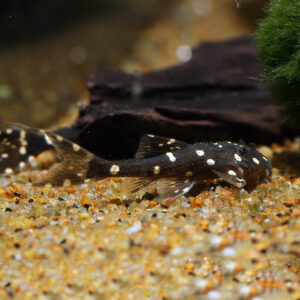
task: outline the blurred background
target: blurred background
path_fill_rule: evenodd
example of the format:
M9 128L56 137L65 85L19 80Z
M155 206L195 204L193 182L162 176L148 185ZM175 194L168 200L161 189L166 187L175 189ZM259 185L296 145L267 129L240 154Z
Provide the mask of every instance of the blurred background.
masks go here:
M263 16L263 8L267 1L263 0L138 0L56 0L43 1L36 0L7 0L0 3L0 118L39 127L64 126L72 123L77 117L78 105L88 103L89 96L85 88L85 81L88 76L106 69L119 68L129 72L145 72L184 62L191 58L191 49L202 41L217 41L252 34L256 27L257 20Z

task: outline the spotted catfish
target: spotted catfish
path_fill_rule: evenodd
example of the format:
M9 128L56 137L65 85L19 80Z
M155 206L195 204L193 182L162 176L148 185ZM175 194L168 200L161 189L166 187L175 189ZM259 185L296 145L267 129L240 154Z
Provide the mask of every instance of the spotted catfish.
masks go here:
M27 164L34 160L34 149L30 145L29 140L33 141L38 137L44 140L45 149L51 147L55 149L59 160L44 176L37 176L31 184L38 186L58 186L83 183L92 179L96 180L108 177L132 177L136 179L131 182L129 191L134 192L141 190L145 191L156 189L158 194L162 197L175 198L188 192L196 182L209 179L221 178L227 182L239 188L245 187L249 178L255 178L257 182L271 176L272 168L269 160L255 149L253 145L236 144L231 142L205 143L188 144L174 139L149 134L142 137L135 158L119 161L112 161L104 160L78 145L52 132L31 128L16 124L10 124L10 128L3 130L0 136L0 172L9 175L26 167Z

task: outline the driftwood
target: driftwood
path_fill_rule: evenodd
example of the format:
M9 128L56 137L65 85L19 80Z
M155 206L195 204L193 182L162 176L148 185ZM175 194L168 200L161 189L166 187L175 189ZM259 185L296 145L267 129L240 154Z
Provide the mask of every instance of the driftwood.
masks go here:
M204 43L194 49L192 58L189 62L162 70L141 75L137 74L130 74L120 71L108 71L92 77L88 80L87 85L91 95L90 104L81 110L78 120L73 126L60 132L95 153L109 159L121 159L134 156L140 138L145 132L180 139L190 143L198 141L217 141L228 140L235 141L242 139L246 142L262 143L267 144L279 138L281 134L280 119L278 112L278 108L271 99L269 88L261 79L263 71L259 65L256 49L249 38L242 38L219 43Z

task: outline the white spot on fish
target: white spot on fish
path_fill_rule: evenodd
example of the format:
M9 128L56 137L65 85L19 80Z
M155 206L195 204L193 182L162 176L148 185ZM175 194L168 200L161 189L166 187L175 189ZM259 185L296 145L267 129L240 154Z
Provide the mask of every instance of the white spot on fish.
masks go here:
M257 158L253 157L252 160L253 158L254 163L258 164L256 165L260 164L259 160Z
M27 146L28 144L26 140L20 140L22 146Z
M9 134L7 135L12 134L13 130L10 128L9 128L5 130L6 134Z
M75 152L79 151L80 150L80 146L77 144L72 144L72 147Z
M190 187L187 187L183 189L183 192L186 193L190 190Z
M26 166L25 162L21 161L19 164L19 168L21 169L25 167Z
M196 154L201 157L202 156L205 154L203 150L196 150Z
M61 142L62 140L63 142L63 137L59 135L56 135L56 139Z
M167 144L171 144L175 142L175 139L170 139L167 143Z
M28 157L28 161L31 167L34 168L37 166L37 162L35 157L31 155Z
M10 168L6 168L5 170L5 174L9 175L13 173L13 170Z
M228 173L229 175L236 176L236 172L232 170L229 170Z
M161 143L157 146L162 147L163 147L163 143Z
M51 140L47 134L45 134L44 137L45 140L48 145L52 145L52 141Z
M208 159L207 162L207 164L211 166L215 164L215 161L212 159Z
M25 155L27 151L25 146L21 146L23 147L20 147L19 152L21 155Z
M171 162L175 162L176 161L176 157L174 156L172 152L167 152L166 154L169 158Z
M187 173L186 171L186 176L189 177L191 177L193 174L193 172L189 171Z
M148 134L148 137L154 138L155 136L151 134Z
M223 146L219 144L218 147L219 148L223 148Z
M266 162L267 161L269 160L267 158L263 156L263 158Z
M26 136L26 131L25 130L21 130L20 133L20 138L21 140L25 140Z
M112 165L110 169L110 173L113 175L115 175L119 173L120 169L118 165Z
M160 166L155 166L154 169L153 173L156 175L160 173Z
M242 162L242 159L236 152L234 155L235 160L240 162L241 160Z
M9 155L7 153L3 153L2 155L1 153L1 157L5 159L8 158Z

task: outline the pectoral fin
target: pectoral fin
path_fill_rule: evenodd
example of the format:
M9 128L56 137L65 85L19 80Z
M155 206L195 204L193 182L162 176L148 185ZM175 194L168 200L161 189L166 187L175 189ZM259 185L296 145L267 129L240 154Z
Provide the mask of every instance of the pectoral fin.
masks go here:
M245 186L246 184L246 180L244 179L241 171L237 169L230 169L224 172L217 170L213 170L211 171L227 182L239 188L241 188Z
M159 200L165 200L163 199L173 200L178 197L188 193L194 184L193 180L186 179L170 178L162 178L154 181L150 178L146 178L142 177L143 178L125 178L124 182L122 183L121 192L122 195L127 195L132 193L141 192L149 192L153 190L156 190Z
M187 179L180 180L182 179L170 178L171 179L166 178L165 179L161 179L156 182L157 193L158 193L160 199L165 199L172 200L189 192L193 186L195 181Z

